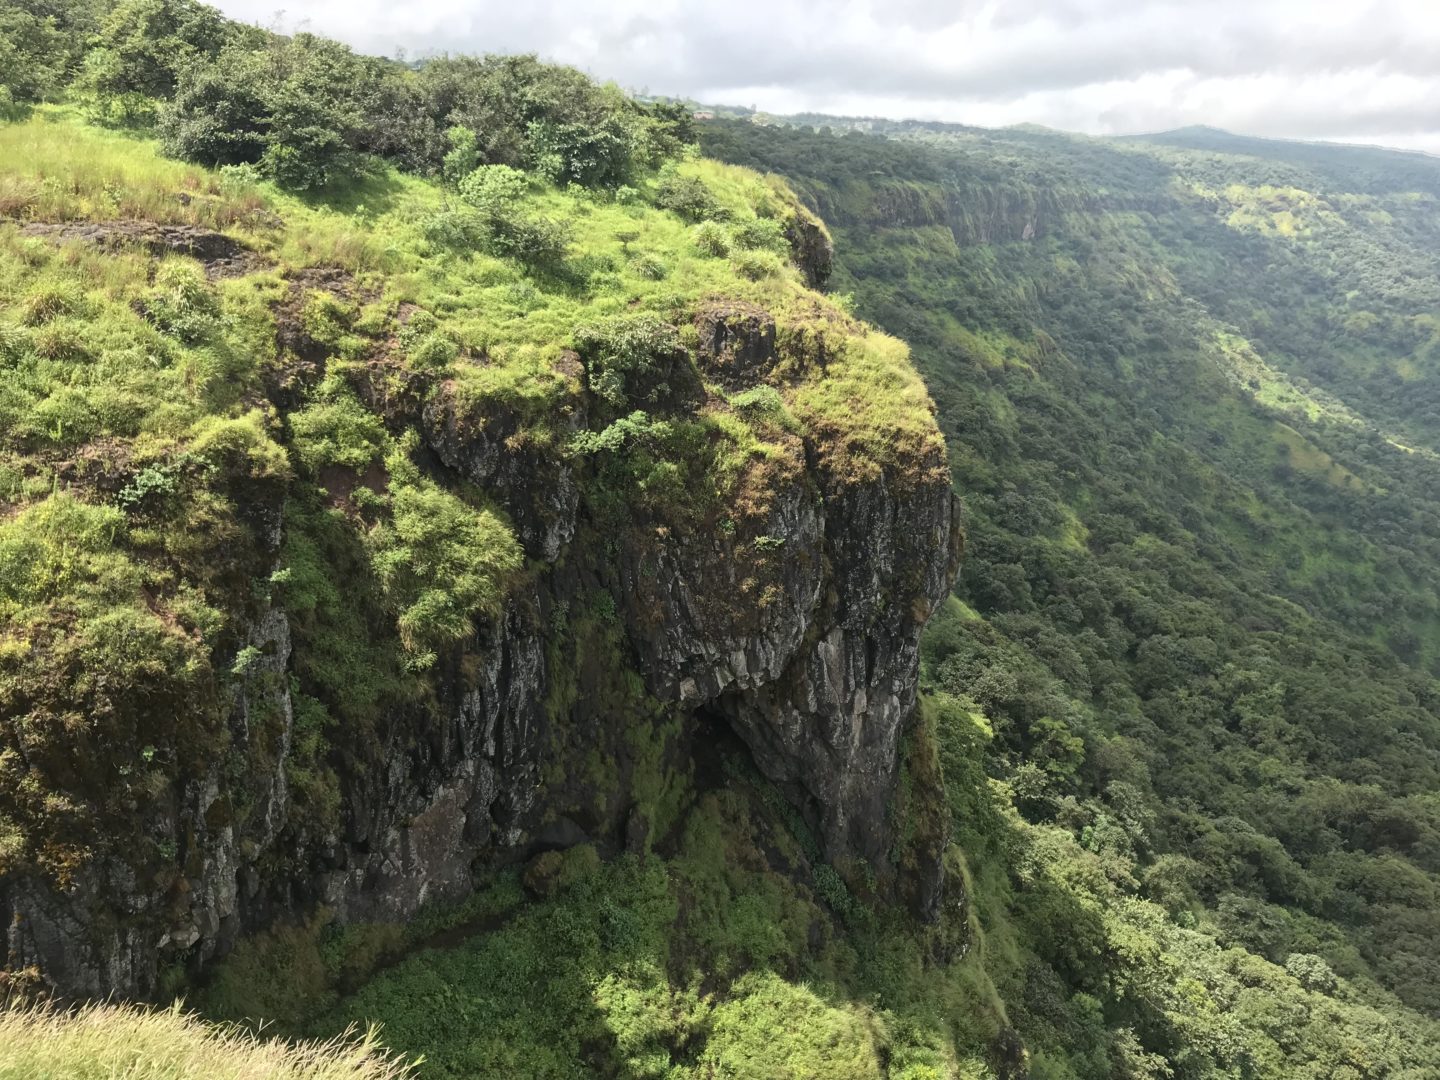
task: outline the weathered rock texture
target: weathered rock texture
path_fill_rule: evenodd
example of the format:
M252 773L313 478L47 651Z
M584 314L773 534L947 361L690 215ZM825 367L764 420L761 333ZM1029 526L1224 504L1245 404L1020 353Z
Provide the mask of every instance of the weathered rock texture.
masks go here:
M96 859L63 890L32 876L0 879L0 918L11 971L33 966L57 989L70 995L146 995L165 966L196 968L229 948L239 935L328 906L341 921L404 920L426 903L460 900L486 868L585 838L610 851L644 843L644 819L626 786L648 739L666 740L666 755L705 753L699 720L726 720L814 830L827 858L843 869L865 859L885 886L900 743L916 701L918 635L955 574L961 544L956 507L943 461L896 462L868 480L830 473L824 449L795 436L793 466L768 476L764 499L728 523L637 519L622 528L599 524L586 506L584 465L554 448L526 441L516 416L466 416L441 388L408 415L390 418L419 428L437 471L484 488L510 514L533 566L504 613L432 672L433 698L389 705L369 753L341 747L339 828L292 815L286 780L294 717L292 623L280 607L259 608L246 643L257 653L229 707L229 745L194 769L157 830L172 838L174 867L142 878L122 856ZM700 319L699 371L734 386L764 378L779 362L774 324L757 308L707 311ZM920 891L919 910L934 910L939 851ZM596 595L612 598L605 618L581 615ZM604 778L587 774L582 764L592 752L607 763ZM577 391L574 425L584 425L585 396Z
M243 275L264 267L267 259L222 233L192 225L163 224L140 220L120 220L107 222L31 222L19 227L20 235L42 237L57 243L75 241L94 245L111 250L138 247L158 256L171 252L191 256L201 261L209 278L217 278Z

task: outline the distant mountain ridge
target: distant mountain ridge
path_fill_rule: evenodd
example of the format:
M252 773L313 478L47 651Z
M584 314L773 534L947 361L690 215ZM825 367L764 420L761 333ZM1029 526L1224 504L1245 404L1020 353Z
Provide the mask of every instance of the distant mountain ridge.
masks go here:
M1070 131L1027 121L1001 127L987 127L963 122L805 112L790 114L775 114L744 107L691 103L696 110L720 118L741 119L799 127L842 129L889 136L928 134L1003 139L1023 135L1125 143L1139 142L1254 156L1297 159L1307 156L1306 147L1322 155L1331 150L1364 154L1393 155L1392 163L1402 166L1416 158L1434 162L1440 170L1440 155L1420 150L1357 142L1242 134L1212 125L1196 124L1150 132L1096 134Z

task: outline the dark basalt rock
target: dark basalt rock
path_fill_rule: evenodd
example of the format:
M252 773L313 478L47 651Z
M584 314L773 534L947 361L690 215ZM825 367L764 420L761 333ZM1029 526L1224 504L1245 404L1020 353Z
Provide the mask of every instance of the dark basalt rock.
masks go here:
M769 312L755 305L730 302L709 305L696 316L695 324L699 337L699 357L702 370L728 388L755 384L769 374L779 362L775 319Z
M790 246L793 261L800 269L810 287L819 290L825 290L833 270L833 244L823 225L807 212L797 212L787 224L784 231L785 237Z
M747 693L726 693L720 706L752 749L759 769L788 792L817 830L831 860L860 858L882 868L892 839L887 812L897 779L899 742L916 701L919 635L930 612L947 591L958 566L961 534L957 503L947 487L910 490L882 479L876 483L833 488L824 500L825 564L840 571L829 578L826 605L807 629L805 646L793 653L782 674Z
M426 442L444 465L467 480L493 493L512 519L528 557L553 563L575 534L579 496L573 464L550 446L538 446L526 439L523 418L509 410L491 409L478 424L455 400L447 387L442 386L424 407L419 423ZM583 422L583 413L576 408L568 414L569 430L578 432Z

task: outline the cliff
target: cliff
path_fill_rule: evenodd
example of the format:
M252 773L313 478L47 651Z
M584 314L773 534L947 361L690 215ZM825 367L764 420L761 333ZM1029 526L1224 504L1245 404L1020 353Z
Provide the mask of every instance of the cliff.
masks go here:
M672 213L615 207L581 242L605 248L586 285L513 271L494 259L455 257L407 230L414 206L373 227L418 253L402 270L427 281L395 288L394 268L343 255L314 258L316 217L276 196L217 232L179 200L160 223L93 219L75 227L0 226L7 251L25 250L43 290L69 260L123 265L124 283L21 320L13 352L36 349L83 317L140 339L165 338L165 363L184 370L193 348L225 370L176 378L191 415L78 440L16 431L9 451L24 475L62 478L10 506L5 544L43 565L74 527L46 522L103 514L79 561L25 591L10 586L2 683L0 902L9 970L73 996L154 994L164 971L198 972L247 934L326 909L337 922L396 922L465 897L491 870L585 842L607 853L664 846L680 805L707 784L719 732L737 735L840 873L933 918L942 890L938 833L901 861L893 813L902 743L916 705L918 635L956 573L962 534L933 410L901 347L808 291L828 274L828 236L784 191L741 172L705 166L704 181L753 220L775 213L794 269L704 257ZM634 267L637 237L670 266L668 290L617 281ZM463 295L499 278L519 320L477 327L501 293ZM214 319L198 329L165 312L175 298ZM552 212L568 195L538 194Z

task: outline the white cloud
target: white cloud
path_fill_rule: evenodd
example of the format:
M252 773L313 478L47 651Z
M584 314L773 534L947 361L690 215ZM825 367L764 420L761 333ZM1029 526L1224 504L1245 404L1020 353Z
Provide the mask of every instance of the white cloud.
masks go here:
M1204 123L1252 134L1386 143L1440 152L1440 14L1433 0L1104 0L853 0L825 4L780 0L732 0L723 4L660 0L536 0L507 4L454 0L414 0L402 6L378 0L310 0L287 8L282 25L331 35L369 53L536 52L630 87L782 112L805 111L934 119L986 125L1032 122L1093 133L1127 133ZM269 23L273 0L220 0L221 8L237 18Z

